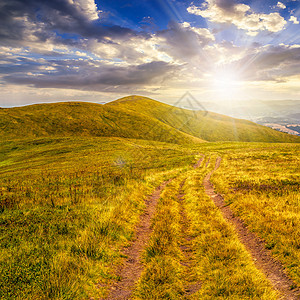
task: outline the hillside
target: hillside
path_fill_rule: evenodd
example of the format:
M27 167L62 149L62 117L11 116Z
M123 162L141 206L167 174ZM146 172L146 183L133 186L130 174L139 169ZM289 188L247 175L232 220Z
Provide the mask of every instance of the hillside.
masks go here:
M238 119L215 113L199 111L196 112L167 105L145 97L135 96L130 96L112 102L106 105L116 108L125 108L134 112L143 112L144 115L154 117L162 122L189 134L211 142L220 141L266 142L300 142L300 138L282 133L246 120Z
M29 137L34 138L40 137L63 136L118 137L152 140L185 144L184 143L204 142L199 139L177 130L169 125L165 124L153 117L141 114L138 112L117 107L104 106L99 104L79 102L69 102L63 103L41 104L15 108L0 109L0 137L5 139Z
M300 142L300 138L275 131L269 128L244 120L237 119L210 112L192 111L171 106L148 98L137 96L129 96L104 105L80 102L73 102L31 105L23 107L0 109L0 139L11 139L29 137L33 138L40 137L63 136L85 136L120 137L178 143L180 144L218 141L268 142Z

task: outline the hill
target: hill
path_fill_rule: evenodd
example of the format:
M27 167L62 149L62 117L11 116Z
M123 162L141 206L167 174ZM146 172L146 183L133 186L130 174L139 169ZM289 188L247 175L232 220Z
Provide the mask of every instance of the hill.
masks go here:
M135 112L141 112L146 116L150 116L181 131L210 142L221 141L264 142L300 142L300 138L282 133L246 120L238 119L215 113L209 112L187 110L164 104L146 97L134 96L129 96L112 102L105 105L117 108L121 108Z
M249 121L237 119L215 113L199 111L193 111L179 108L158 102L149 98L137 96L129 96L104 105L81 102L73 102L31 105L23 107L0 109L0 139L11 139L29 137L33 138L40 137L63 136L88 136L119 137L170 142L181 144L198 143L205 141L279 142L300 142L300 138L282 133Z
M204 142L200 139L179 131L168 125L163 123L155 118L139 113L139 112L117 107L104 106L99 104L80 102L65 102L61 103L40 104L14 108L0 109L0 137L5 139L29 137L33 138L57 136L74 136L103 137L119 137L179 143L183 144L185 143Z

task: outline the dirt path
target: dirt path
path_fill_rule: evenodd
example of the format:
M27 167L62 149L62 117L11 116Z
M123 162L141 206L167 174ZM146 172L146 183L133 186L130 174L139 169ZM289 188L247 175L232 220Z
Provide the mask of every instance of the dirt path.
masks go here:
M214 188L210 180L212 173L219 168L222 159L218 157L213 171L206 175L203 182L206 194L211 197L215 204L221 211L223 215L228 221L234 225L240 239L252 256L255 264L259 269L263 271L274 287L282 295L282 299L295 300L300 299L300 293L299 289L291 290L291 287L296 285L286 274L282 265L272 257L271 251L267 250L263 241L257 237L254 233L250 232L241 219L235 217L231 209L225 202L223 198L220 194L215 193Z
M154 192L145 202L146 203L146 207L145 211L141 217L136 232L136 237L132 244L128 248L124 249L123 253L127 256L127 260L117 272L120 276L121 280L112 286L108 297L104 299L121 300L130 299L134 286L136 282L139 278L142 272L143 268L140 259L142 252L146 245L146 244L150 237L152 231L150 227L151 225L151 220L154 214L156 209L157 203L160 197L162 191L165 187L171 180L168 180L161 184ZM204 154L193 167L198 168L201 164L204 159Z
M118 282L112 287L109 296L105 299L120 300L130 299L135 283L140 276L143 269L140 259L141 254L149 238L152 231L150 227L151 225L151 220L155 212L158 200L159 200L161 193L165 187L171 180L168 180L163 183L154 191L152 195L147 198L145 202L146 206L145 212L141 215L140 220L136 232L136 237L132 244L122 252L128 257L125 263L118 272L122 280Z
M177 196L180 206L180 213L181 221L180 219L181 230L182 242L180 248L183 254L184 258L181 262L182 265L186 267L187 271L185 280L189 283L185 287L185 292L184 299L188 299L190 295L196 293L201 287L201 282L197 281L196 274L193 267L193 249L192 244L193 238L189 235L189 231L190 223L187 217L185 209L183 203L185 195L183 188L185 180L180 184L180 188Z

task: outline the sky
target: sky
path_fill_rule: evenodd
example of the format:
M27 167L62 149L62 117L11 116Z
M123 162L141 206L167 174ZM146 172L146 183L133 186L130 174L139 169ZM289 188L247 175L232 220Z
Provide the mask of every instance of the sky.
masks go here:
M164 102L175 103L186 92L203 101L286 100L300 100L300 1L290 0L275 1L271 0L211 0L193 1L171 0L136 0L132 1L110 0L0 0L0 107L6 107L48 102L75 101L106 102L132 94L147 96Z

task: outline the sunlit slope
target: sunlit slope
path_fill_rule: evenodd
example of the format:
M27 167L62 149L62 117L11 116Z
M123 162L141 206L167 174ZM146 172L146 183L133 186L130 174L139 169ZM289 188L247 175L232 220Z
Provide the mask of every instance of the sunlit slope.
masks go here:
M148 98L137 96L130 96L104 105L81 102L70 102L32 105L23 107L0 109L0 139L7 139L21 138L82 136L93 137L119 137L170 142L180 144L208 141L281 142L300 142L300 137L285 134L245 120L241 120L210 112L192 111L171 106Z
M0 109L0 137L5 139L29 137L66 136L93 136L133 138L178 143L184 143L203 142L203 141L186 133L177 130L171 126L160 121L156 118L150 115L141 114L139 111L135 111L121 107L113 107L90 103L78 102L42 104L23 107L4 109Z
M300 142L300 137L294 136L279 132L264 126L245 120L233 118L215 113L199 111L197 112L167 105L145 97L135 96L129 96L107 104L104 106L110 106L116 108L121 108L135 112L139 112L147 116L155 117L162 122L171 126L179 130L208 141L223 141L264 142Z

